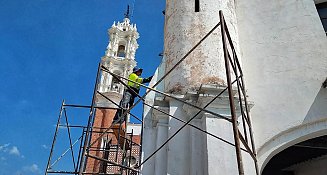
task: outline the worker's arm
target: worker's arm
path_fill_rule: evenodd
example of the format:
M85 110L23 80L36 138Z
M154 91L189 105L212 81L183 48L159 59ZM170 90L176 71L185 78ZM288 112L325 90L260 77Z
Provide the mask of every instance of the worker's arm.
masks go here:
M143 78L143 79L142 83L146 83L150 82L153 76L151 76L147 78Z

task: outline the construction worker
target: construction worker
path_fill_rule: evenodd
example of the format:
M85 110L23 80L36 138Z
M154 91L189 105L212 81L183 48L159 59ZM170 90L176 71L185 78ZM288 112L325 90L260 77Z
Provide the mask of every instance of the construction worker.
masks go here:
M124 134L123 128L121 128L121 124L126 121L126 116L128 115L123 116L125 111L128 110L129 107L133 105L135 97L139 94L140 89L140 85L133 82L137 82L141 84L150 82L152 78L152 76L151 76L147 78L142 78L140 77L142 73L143 69L142 68L134 67L132 72L129 76L129 80L127 84L129 88L126 89L120 102L120 107L117 111L113 120L113 126L112 128L117 139L118 141L119 134L118 136L119 131L121 136L125 135ZM122 147L122 140L124 139L120 139L121 145Z
M133 81L128 81L128 84L126 84L130 87L126 89L120 102L120 106L121 108L117 110L116 114L113 120L113 123L116 124L120 124L124 122L126 118L125 116L122 116L125 110L129 109L127 108L133 105L135 97L139 94L140 89L140 85L133 82L137 82L141 84L150 82L152 78L152 76L151 76L147 78L142 78L140 77L142 73L143 69L141 68L135 67L134 69L133 67L133 72L130 74L128 79Z

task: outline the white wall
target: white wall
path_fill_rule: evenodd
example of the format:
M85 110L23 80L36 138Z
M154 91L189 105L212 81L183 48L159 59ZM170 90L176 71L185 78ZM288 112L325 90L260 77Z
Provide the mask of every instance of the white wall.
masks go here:
M238 0L236 4L239 35L244 74L248 91L249 100L254 102L255 106L251 109L252 120L259 159L259 165L265 165L273 155L293 144L307 139L313 137L326 134L327 124L327 112L326 108L327 100L327 93L326 89L321 89L322 82L326 79L327 73L327 40L313 0L248 0L246 1Z
M140 135L141 133L141 124L128 124L127 128L127 132L130 133L133 131L133 134L136 135Z
M152 110L149 106L144 106L144 116L143 120L144 124L143 129L142 150L142 160L146 159L148 156L154 152L156 148L157 136L157 128L153 127L153 121ZM141 171L142 174L147 175L155 174L155 156L152 158L142 166ZM150 83L149 82L149 87L153 87L156 82L164 75L165 69L164 70L165 64L164 58L163 58L162 62L156 70L156 71ZM146 103L152 106L154 105L155 97L159 96L153 91L152 91L146 96L145 101ZM164 81L162 81L159 85L154 88L158 90L163 92L164 85Z

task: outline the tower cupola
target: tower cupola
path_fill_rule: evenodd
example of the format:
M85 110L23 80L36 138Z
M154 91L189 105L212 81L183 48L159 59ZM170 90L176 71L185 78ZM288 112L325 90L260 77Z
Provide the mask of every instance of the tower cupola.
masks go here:
M138 47L137 41L136 41L139 37L136 26L135 24L131 24L129 18L124 18L123 22L117 22L117 25L114 21L114 23L112 26L108 31L109 37L110 37L110 41L108 47L107 46L106 56L111 57L118 57L118 59L135 59L135 54L136 50Z

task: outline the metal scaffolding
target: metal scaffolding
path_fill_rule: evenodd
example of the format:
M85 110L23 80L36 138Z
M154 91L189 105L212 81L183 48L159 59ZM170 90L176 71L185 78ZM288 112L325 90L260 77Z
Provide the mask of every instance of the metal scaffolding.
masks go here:
M132 150L134 149L142 153L142 144L133 143L133 133L127 133L123 136L118 137L117 145L109 143L102 148L97 147L95 144L105 137L112 136L113 132L113 124L107 128L98 128L93 126L96 109L124 109L104 94L98 91L99 78L103 71L108 73L126 87L131 90L126 83L129 80L112 72L104 66L99 63L91 106L75 105L68 105L63 101L61 106L45 174L76 174L80 175L87 174L108 174L108 167L114 167L120 170L116 174L127 175L140 174L140 167L146 163L184 128L188 126L207 134L227 144L235 147L239 175L244 175L244 167L242 159L242 151L247 153L252 157L256 174L260 175L257 164L256 153L251 122L250 118L249 109L244 81L243 74L232 40L223 15L222 11L219 11L220 21L191 49L169 70L151 87L146 86L140 83L134 82L147 89L146 93L142 96L138 95L139 99L128 109L123 112L123 117L131 116L141 122L143 130L143 117L138 117L131 113L131 110L142 101L144 106L147 106L172 118L184 124L149 156L141 160L141 156L137 157L137 165L131 166ZM169 94L155 89L174 69L178 66L209 36L220 27L227 81L227 87L208 102L204 107L200 107ZM151 91L184 103L184 104L197 109L198 111L195 115L191 116L189 120L185 121L174 116L145 102L145 96ZM229 141L192 124L191 121L197 117L201 112L205 112L232 123L234 138L234 143ZM226 117L207 109L205 109L226 91L228 92L231 118ZM88 120L86 126L76 125L71 125L68 123L67 108L84 108L89 109ZM68 149L54 161L52 159L59 129L63 127L67 129L69 144ZM54 165L58 163L64 155L71 151L72 163L72 171L54 170ZM116 108L107 108L95 106L95 95L99 95L118 107ZM98 171L94 172L86 172L87 163L90 159L94 159L100 162ZM81 136L75 141L72 140L71 133L72 128L81 128ZM240 106L241 116L241 131L238 127L236 110L236 105ZM73 147L79 143L79 147L75 149L79 151L77 156ZM123 148L119 146L121 142L119 139L123 139ZM113 154L115 158L110 160L108 156ZM98 157L96 153L101 153L102 157ZM65 125L61 123L63 117ZM237 92L234 96L235 86ZM125 128L127 129L127 122L125 122ZM127 151L127 145L131 150ZM235 98L240 102L235 102ZM235 80L231 79L235 76ZM96 135L98 137L91 137Z

